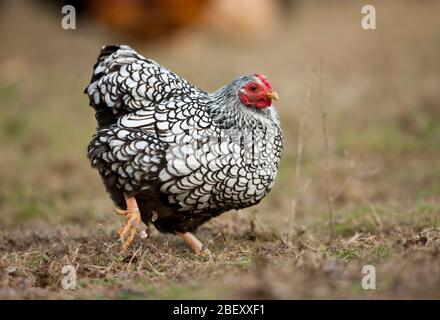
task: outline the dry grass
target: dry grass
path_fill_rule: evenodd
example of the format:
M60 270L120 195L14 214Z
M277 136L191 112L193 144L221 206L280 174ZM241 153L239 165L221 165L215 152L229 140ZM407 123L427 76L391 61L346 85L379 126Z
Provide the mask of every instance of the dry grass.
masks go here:
M0 225L0 298L378 298L440 298L440 171L437 164L440 154L440 63L440 23L436 15L440 4L434 1L421 3L408 1L372 1L378 12L378 30L369 33L360 29L360 1L337 6L336 2L326 5L312 1L295 7L289 20L274 38L240 43L215 38L208 32L194 30L160 45L136 46L139 50L204 88L211 91L242 73L265 72L283 98L278 105L286 137L285 150L276 185L268 198L255 208L226 214L202 227L198 233L213 253L211 259L196 258L177 237L154 233L147 239L138 238L128 254L120 254L115 230L123 223L116 215L96 173L89 167L84 151L95 126L92 112L82 91L89 79L91 68L100 46L105 43L124 41L86 24L74 32L60 31L58 19L14 1L12 5L6 4L0 24L0 39L9 45L0 48ZM377 271L377 290L364 291L361 287L361 269L364 264L373 264ZM78 289L66 290L61 289L62 266L73 264L78 269ZM319 70L320 56L326 61L321 75L324 88L321 95L315 70ZM332 207L333 242L328 243L328 204ZM323 122L326 127L327 148L323 148ZM326 114L324 123L318 105L317 98Z

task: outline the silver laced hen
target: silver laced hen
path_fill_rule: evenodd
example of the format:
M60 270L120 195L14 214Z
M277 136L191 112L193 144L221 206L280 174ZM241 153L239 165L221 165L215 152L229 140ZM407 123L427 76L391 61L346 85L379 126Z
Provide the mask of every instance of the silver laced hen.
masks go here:
M90 99L90 105L95 109L98 128L88 147L88 156L93 167L98 169L108 192L118 208L116 213L127 216L127 223L118 232L123 244L123 249L127 249L134 238L141 220L147 225L151 223L160 231L178 234L198 255L208 252L192 233L199 226L214 217L231 209L240 209L257 204L268 194L274 183L283 146L283 137L278 115L271 101L279 98L265 77L258 74L241 77L212 93L207 93L153 61L145 58L127 46L104 46L94 68L91 82L85 91Z

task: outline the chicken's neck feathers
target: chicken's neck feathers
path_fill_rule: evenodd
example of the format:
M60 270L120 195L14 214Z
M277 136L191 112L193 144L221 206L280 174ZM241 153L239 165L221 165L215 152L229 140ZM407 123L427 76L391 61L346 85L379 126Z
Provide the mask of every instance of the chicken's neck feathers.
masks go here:
M253 108L248 107L242 104L237 93L238 89L231 85L227 85L207 95L209 101L207 104L208 111L210 112L212 119L222 126L228 128L232 127L252 129L263 126L264 127L275 125L278 118L275 111L273 107L261 109Z

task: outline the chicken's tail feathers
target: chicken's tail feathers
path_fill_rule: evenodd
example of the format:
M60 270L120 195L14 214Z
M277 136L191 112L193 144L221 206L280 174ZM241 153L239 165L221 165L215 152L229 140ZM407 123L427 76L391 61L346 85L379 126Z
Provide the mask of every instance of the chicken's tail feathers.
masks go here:
M108 62L104 60L119 50L123 46L117 45L106 45L101 48L101 49L100 53L95 64L93 68L93 73L91 81L91 83L99 79L104 73L105 68L108 63ZM86 88L84 93L87 93L87 88Z
M101 49L101 50L96 62L93 67L93 72L91 80L89 85L85 88L84 92L85 94L89 94L90 92L89 88L92 83L100 79L105 73L104 73L109 61L106 61L106 57L107 58L125 46L119 45L104 45Z
M122 45L104 45L101 49L100 55L97 60L101 60L101 58L104 58L115 52L121 48L129 48L128 46Z
M90 104L96 111L95 115L98 123L99 128L107 127L117 122L118 118L127 112L121 106L117 92L112 92L111 83L109 76L113 73L119 71L122 66L131 63L136 60L145 59L130 47L126 45L105 45L102 48L93 69L92 77L89 85L85 88L84 92L89 96Z
M120 67L124 65L132 62L138 60L145 60L145 57L140 55L133 49L129 46L125 45L106 45L102 47L96 63L93 68L94 69L91 83L92 82L97 80L104 75L109 72L117 71Z
M121 117L129 113L136 112L141 109L154 113L154 106L171 97L184 94L201 93L201 91L180 77L158 64L153 60L147 59L128 46L124 45L109 45L103 47L94 66L91 81L85 90L90 100L90 104L95 110L95 115L98 122L98 128L106 128L118 122Z

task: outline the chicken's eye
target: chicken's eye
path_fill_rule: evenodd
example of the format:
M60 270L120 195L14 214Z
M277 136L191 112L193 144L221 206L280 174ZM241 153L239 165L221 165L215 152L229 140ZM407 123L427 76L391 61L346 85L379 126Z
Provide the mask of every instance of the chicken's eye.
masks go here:
M257 86L255 85L251 85L250 88L251 91L254 92L257 90Z

